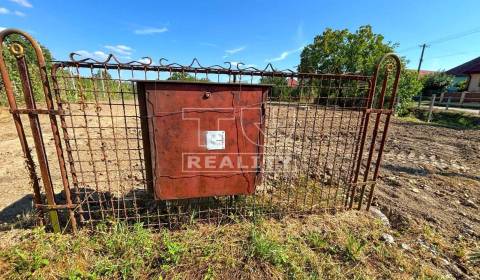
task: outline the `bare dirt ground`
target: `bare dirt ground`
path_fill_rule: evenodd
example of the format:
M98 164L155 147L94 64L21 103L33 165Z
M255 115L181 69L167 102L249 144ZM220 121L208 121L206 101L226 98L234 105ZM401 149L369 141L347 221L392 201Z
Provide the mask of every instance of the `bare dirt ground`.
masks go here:
M399 228L408 226L410 221L425 221L448 237L457 238L461 235L479 239L480 232L480 130L462 130L405 121L394 119L385 150L380 186L376 194L377 202L381 208L397 217Z

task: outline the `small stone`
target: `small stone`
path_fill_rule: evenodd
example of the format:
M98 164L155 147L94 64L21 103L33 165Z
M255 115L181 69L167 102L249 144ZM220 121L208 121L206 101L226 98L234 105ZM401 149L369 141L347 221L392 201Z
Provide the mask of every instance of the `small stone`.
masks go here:
M400 243L402 244L400 245L402 249L407 250L405 251L410 251L411 249L411 248L408 244L404 243Z
M395 243L395 241L392 235L384 233L383 235L382 233L381 240L383 241L390 245Z
M380 219L380 220L385 226L390 227L390 223L389 220L386 215L377 208L371 206L370 211L376 218Z
M411 191L415 193L419 193L419 189L415 188L412 188Z
M472 200L468 199L464 200L461 203L465 206L470 207L476 209L478 209L478 207Z

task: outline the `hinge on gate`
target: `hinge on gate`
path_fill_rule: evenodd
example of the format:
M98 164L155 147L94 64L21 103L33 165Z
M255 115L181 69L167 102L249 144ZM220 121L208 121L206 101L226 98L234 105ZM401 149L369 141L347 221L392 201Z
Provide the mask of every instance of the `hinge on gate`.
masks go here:
M63 114L63 111L61 110L57 110L39 109L10 109L10 113L13 114L31 114L35 115L42 114L55 115L59 115Z
M393 112L393 110L391 109L380 109L369 108L365 109L365 112L368 113L387 114L392 114Z

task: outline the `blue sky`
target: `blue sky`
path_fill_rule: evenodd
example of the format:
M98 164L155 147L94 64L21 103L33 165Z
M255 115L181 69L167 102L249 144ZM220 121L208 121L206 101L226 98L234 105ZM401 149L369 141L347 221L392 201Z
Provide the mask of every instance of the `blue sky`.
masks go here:
M56 59L67 59L69 53L73 51L102 57L111 52L120 56L124 61L150 55L156 62L161 57L168 58L170 62L187 64L196 56L204 65L221 64L225 61L241 62L263 68L269 61L279 68L294 68L298 63L301 48L328 27L339 29L347 28L353 31L362 25L371 24L376 33L381 33L390 41L399 43L398 53L410 60L409 68L416 68L420 52L418 45L425 42L431 45L426 50L422 69L431 70L448 69L480 55L480 2L476 0L427 0L383 1L379 0L347 1L266 1L186 1L54 1L26 0L0 0L0 28L13 27L25 30L49 48Z

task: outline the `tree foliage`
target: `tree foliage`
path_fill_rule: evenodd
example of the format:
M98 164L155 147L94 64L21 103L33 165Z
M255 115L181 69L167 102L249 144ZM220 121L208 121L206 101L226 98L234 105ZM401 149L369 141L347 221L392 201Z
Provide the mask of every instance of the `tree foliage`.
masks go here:
M208 82L209 80L209 79L205 77L201 78L196 77L188 73L182 72L175 72L171 74L171 76L166 80L172 80L191 81L203 81Z
M428 95L440 93L444 91L451 85L452 85L453 80L453 76L449 75L444 72L437 72L424 76L422 79L424 89L423 94Z
M40 79L40 73L38 69L36 55L34 50L30 43L23 37L17 34L13 34L6 37L3 44L3 54L5 62L9 71L10 78L13 84L15 96L18 102L23 102L23 95L21 92L21 85L19 73L18 74L16 59L8 48L12 42L16 42L21 44L24 48L25 56L31 79L34 95L37 100L42 100L44 97L42 86ZM40 48L41 48L46 61L48 74L50 73L52 57L51 53L47 48L40 44ZM3 80L0 80L0 105L7 105L7 100Z
M347 29L339 30L335 30L328 28L320 35L316 36L311 44L307 45L301 53L301 60L298 71L310 73L314 72L325 73L357 73L365 75L372 75L378 62L385 54L393 52L399 45L385 40L383 35L374 33L370 25L362 26L354 32L351 32ZM406 62L404 58L401 58L401 63L402 69L401 78L399 82L397 110L400 111L407 107L410 102L412 97L419 94L422 90L422 86L415 73L405 69ZM342 96L350 96L347 94L359 94L342 92ZM379 79L383 78L381 72Z
M299 96L300 90L298 87L292 87L288 85L288 78L282 77L265 76L260 79L260 83L266 85L272 85L272 90L270 94L271 97L279 101L288 101Z
M403 116L408 114L410 108L413 104L413 97L419 94L422 90L423 86L422 81L418 77L417 72L412 70L404 70L400 79L398 88L398 92L397 94L399 99L396 111L399 116Z
M320 35L316 36L311 44L307 45L302 52L299 71L309 73L317 71L323 73L360 73L369 75L373 73L375 66L379 59L385 54L393 51L396 45L390 42L385 42L383 35L374 33L370 25L362 26L352 34L348 29L339 30L335 30L328 28Z

